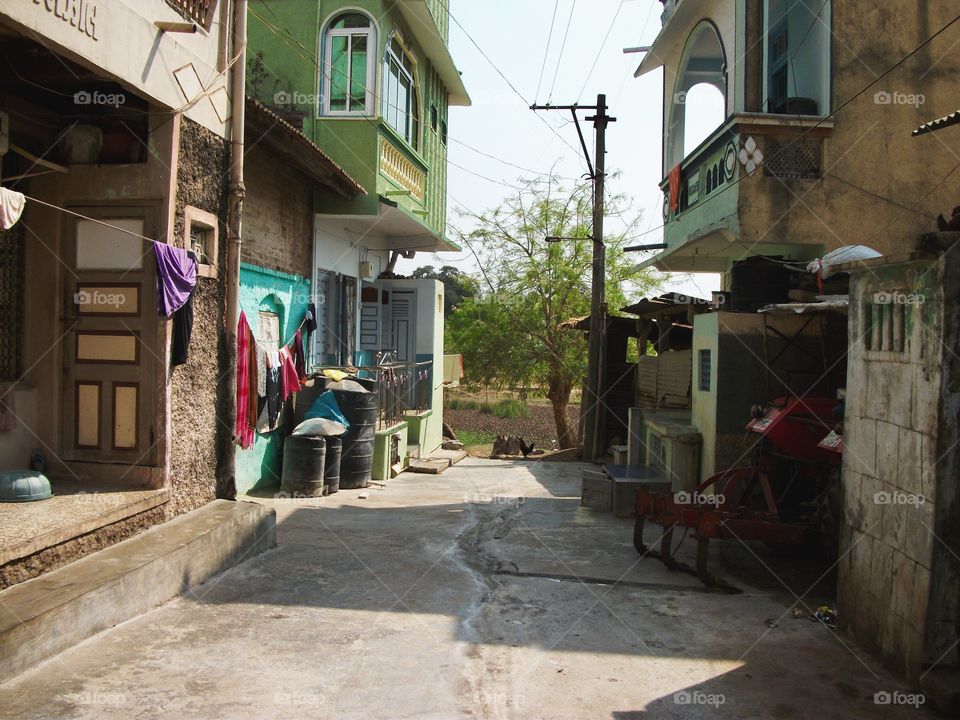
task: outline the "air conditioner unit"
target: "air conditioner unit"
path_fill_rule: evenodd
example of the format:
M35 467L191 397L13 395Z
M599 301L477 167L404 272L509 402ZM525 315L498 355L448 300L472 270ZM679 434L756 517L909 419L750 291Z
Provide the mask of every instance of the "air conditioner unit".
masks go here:
M631 407L629 415L629 430L628 463L632 465L648 465L662 470L664 475L671 480L672 491L693 491L699 483L700 457L702 438L697 428L691 425L689 411L658 411Z

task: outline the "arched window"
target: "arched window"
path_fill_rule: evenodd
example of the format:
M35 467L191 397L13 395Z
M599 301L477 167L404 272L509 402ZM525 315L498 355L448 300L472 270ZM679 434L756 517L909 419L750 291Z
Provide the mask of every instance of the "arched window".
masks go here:
M727 113L726 76L726 58L722 42L715 26L710 21L703 21L692 32L687 42L670 103L666 142L665 163L667 171L678 163L701 142L710 136L725 120Z
M417 148L420 132L419 99L415 63L395 37L387 45L384 55L384 64L382 106L382 114L387 123L393 127L412 147Z
M376 32L372 20L361 12L346 12L334 17L328 25L325 35L324 68L321 91L323 99L323 114L331 115L346 114L372 114L375 83Z

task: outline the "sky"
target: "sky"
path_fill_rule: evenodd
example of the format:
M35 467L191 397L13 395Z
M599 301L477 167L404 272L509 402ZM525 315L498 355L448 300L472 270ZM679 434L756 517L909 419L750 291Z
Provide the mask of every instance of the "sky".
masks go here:
M464 206L475 213L496 207L512 190L507 185L548 172L555 165L557 175L572 178L587 173L576 131L567 112L532 112L529 104L596 104L597 93L604 93L616 122L609 126L607 137L607 172L621 171L618 181L608 183L608 191L626 194L644 215L630 236L653 230L634 242L642 245L662 242L661 148L662 70L635 79L633 75L643 56L623 53L623 48L650 45L660 30L661 2L655 0L450 0L450 49L472 100L472 106L450 108L449 135L448 201L450 222L463 228L468 222L457 217L456 208ZM468 273L478 268L467 250L462 253L423 254L397 265L401 273L422 265L452 265ZM717 275L669 275L663 289L706 297L720 285ZM593 153L593 124L581 121L589 149ZM535 172L526 172L474 151L470 147ZM464 33L464 29L507 79L505 80ZM616 219L607 219L608 233L618 230ZM649 252L633 254L639 262L653 254ZM555 7L552 38L550 32Z

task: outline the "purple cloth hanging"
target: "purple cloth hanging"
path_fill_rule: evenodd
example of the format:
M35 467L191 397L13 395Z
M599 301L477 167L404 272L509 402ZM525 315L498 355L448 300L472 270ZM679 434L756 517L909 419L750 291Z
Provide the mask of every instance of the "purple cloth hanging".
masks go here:
M157 265L158 311L161 316L170 317L187 302L196 284L197 272L197 263L194 256L186 250L163 243L153 242Z

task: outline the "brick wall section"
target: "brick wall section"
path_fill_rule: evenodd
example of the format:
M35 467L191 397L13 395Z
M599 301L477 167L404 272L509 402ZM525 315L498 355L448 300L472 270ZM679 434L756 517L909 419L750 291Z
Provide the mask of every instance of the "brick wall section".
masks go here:
M227 227L228 148L225 141L191 120L183 118L180 133L175 222L176 244L183 245L184 209L188 204L215 215L219 218L219 277L215 279L199 277L194 299L194 323L188 363L174 369L171 384L171 500L168 506L171 517L194 509L213 499L216 493L217 446L218 432L229 432L217 420L217 404L220 369L225 361L223 342L224 286Z
M946 426L948 392L946 388L943 310L943 263L891 266L875 272L857 273L851 281L850 336L843 469L844 525L842 529L838 604L843 629L909 679L917 680L925 664L936 660L956 637L956 601L944 603L957 582L943 575L944 557L937 537L946 525L942 510L952 507L958 477L941 457L956 439L956 429ZM869 327L867 307L879 290L913 293L924 302L905 305L904 352L870 350L863 338ZM938 615L942 621L952 616L953 627L932 631ZM932 578L936 575L945 589L931 594Z
M313 210L312 185L308 178L284 161L255 146L247 154L245 160L245 182L247 193L244 205L242 262L300 276L311 278L312 254Z

